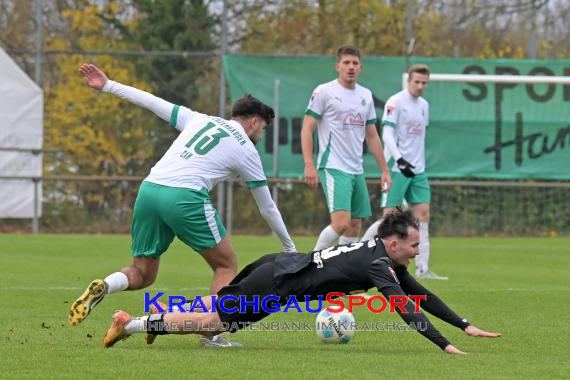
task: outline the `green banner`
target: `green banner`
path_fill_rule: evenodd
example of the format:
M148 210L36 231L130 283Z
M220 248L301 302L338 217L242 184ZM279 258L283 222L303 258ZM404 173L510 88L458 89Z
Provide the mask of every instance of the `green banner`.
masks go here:
M431 81L423 96L430 102L430 120L426 140L427 174L433 178L467 177L497 179L547 179L570 180L570 85L545 84L450 83ZM224 65L233 101L245 93L250 93L274 107L275 80L279 79L279 177L302 177L304 168L302 156L300 135L304 112L313 90L317 85L336 78L335 57L274 57L229 55L224 57ZM429 58L413 58L410 63L427 63L434 74L462 74L570 76L570 61L488 60ZM399 57L367 57L363 59L364 68L358 82L373 92L378 119L382 116L384 104L389 97L402 89L402 74L405 70L404 59ZM273 176L273 131L270 127L258 147L268 176ZM368 177L379 177L379 170L372 156L366 153L363 169Z

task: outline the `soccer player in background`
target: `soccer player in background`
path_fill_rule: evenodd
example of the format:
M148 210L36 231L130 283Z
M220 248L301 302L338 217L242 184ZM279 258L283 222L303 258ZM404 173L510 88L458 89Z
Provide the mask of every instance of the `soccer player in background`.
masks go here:
M336 70L339 76L335 80L320 85L314 90L305 113L301 136L304 165L304 178L306 183L314 187L321 182L330 215L331 223L320 234L314 250L318 250L332 246L339 240L340 245L358 241L363 218L368 218L371 214L370 201L363 169L363 145L364 139L381 169L382 185L383 191L387 191L391 185L390 175L384 158L382 145L376 129L376 114L371 91L356 83L362 68L360 50L352 46L343 46L337 50ZM313 160L313 131L317 129L319 147L317 169Z
M212 308L213 300L211 296L202 298L209 311L177 313L154 313L149 316L133 318L125 311L118 311L114 314L112 325L104 337L103 346L109 347L135 333L146 333L146 338L150 335L204 333L215 335L227 330L234 332L271 314L263 308L263 299L272 295L275 303L267 302L267 306L275 311L276 305L286 306L291 295L304 299L307 295L313 300L332 292L349 293L354 290L376 287L388 300L392 296L408 297L408 295L426 296L420 303L421 308L444 321L464 331L468 336L497 337L501 334L481 330L459 316L438 297L420 284L407 271L408 262L418 254L419 228L417 221L410 210L402 211L398 209L386 216L379 227L377 236L371 240L343 246L337 246L307 254L286 253L266 255L244 268L232 282L217 293L216 310ZM415 312L415 305L410 301L403 306L406 311L395 308L403 320L410 325L427 327L416 330L446 352L452 354L465 354L447 340L431 323L421 311ZM241 305L241 296L245 296L245 303ZM257 305L253 296L259 296ZM235 313L230 310L237 307ZM226 296L234 296L222 300Z
M161 256L168 248L175 236L202 255L214 272L210 293L215 294L235 277L237 270L236 255L217 212L212 205L209 192L217 183L238 174L251 190L261 214L281 241L285 252L295 252L296 248L287 230L280 213L271 197L260 158L255 146L260 140L264 130L274 118L274 110L249 94L237 100L232 106L232 119L228 120L199 113L183 106L175 105L146 92L109 80L102 70L91 64L83 64L79 71L88 86L127 100L151 111L181 132L179 136L141 184L134 207L131 236L132 264L100 280L94 280L80 297L72 305L69 316L70 325L79 325L106 295L126 290L134 290L148 287L156 280ZM222 345L231 342L201 339L203 345Z
M420 243L419 254L415 259L416 267L416 277L424 279L448 280L447 277L440 276L429 269L430 246L429 235L430 206L431 194L428 178L426 174L425 155L425 142L426 130L429 123L429 103L421 96L428 84L430 72L428 66L423 64L418 64L410 67L408 71L407 88L390 97L386 103L383 116L383 136L386 161L392 156L395 161L391 175L393 183L390 191L382 195L382 204L384 217L406 200L415 215L419 220ZM371 225L365 233L362 240L367 240L373 238L380 224L380 220Z

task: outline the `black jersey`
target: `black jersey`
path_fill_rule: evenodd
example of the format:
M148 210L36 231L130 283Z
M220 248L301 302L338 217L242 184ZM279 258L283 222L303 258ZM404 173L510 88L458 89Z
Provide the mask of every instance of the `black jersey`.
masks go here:
M308 254L285 253L277 255L274 259L273 273L275 285L282 296L291 295L298 297L310 296L314 299L318 296L325 296L331 292L341 292L346 294L358 290L365 290L376 287L387 299L391 296L426 295L426 300L420 302L420 306L431 314L461 329L465 329L469 324L466 320L461 318L442 301L413 278L404 266L397 266L387 255L382 241L380 239L332 247ZM417 326L427 326L427 330L419 332L443 349L450 343L436 330L423 313L415 313L412 302L408 302L405 307L408 313L403 313L399 308L395 309L408 324L413 323Z
M339 292L348 293L358 290L365 290L375 287L380 290L384 288L398 286L399 282L394 269L395 266L391 259L387 256L381 241L370 240L351 244L331 247L320 251L316 251L310 254L281 254L275 259L274 273L275 279L283 294L298 295L325 295L330 292Z

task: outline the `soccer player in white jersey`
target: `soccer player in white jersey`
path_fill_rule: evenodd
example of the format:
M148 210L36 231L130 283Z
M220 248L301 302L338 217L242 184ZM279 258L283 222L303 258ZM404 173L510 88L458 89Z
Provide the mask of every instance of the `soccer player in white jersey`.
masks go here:
M106 295L125 290L143 289L155 281L159 267L160 257L168 248L175 236L202 255L214 271L211 293L215 293L235 277L237 270L237 259L219 215L212 205L209 192L217 183L235 175L241 176L251 190L262 215L281 241L284 251L295 252L296 248L286 228L279 211L271 197L260 158L255 146L261 139L263 131L274 118L274 112L271 108L249 94L237 100L232 107L232 119L228 120L199 113L183 106L175 105L146 92L109 80L105 74L93 64L83 64L79 71L88 86L122 98L151 111L181 132L179 136L141 184L134 208L131 252L133 257L131 265L100 280L93 281L82 295L72 305L69 317L70 324L76 325L82 322L90 312ZM216 345L215 342L202 341L202 345Z
M358 85L357 79L362 69L360 50L352 46L343 46L337 50L336 70L339 74L337 79L320 85L314 90L305 114L301 135L303 156L305 165L304 174L305 182L314 187L321 181L332 223L321 232L314 250L318 250L333 246L338 239L342 245L357 241L363 218L368 218L371 214L370 202L363 169L363 145L364 139L381 169L382 187L386 191L391 187L390 176L383 153L382 145L376 129L376 114L372 94L368 89ZM313 131L317 129L319 147L317 169L313 160Z
M392 171L393 186L390 191L382 196L383 215L392 212L405 201L410 205L414 214L420 222L419 227L420 237L419 254L416 258L416 276L425 279L447 280L447 277L439 276L429 269L430 248L428 227L430 218L430 203L431 195L429 182L425 170L425 142L426 130L429 123L429 103L421 96L428 84L430 72L428 66L423 64L418 64L410 67L408 71L407 88L390 97L386 103L383 118L383 136L386 160L393 156L395 161ZM363 236L363 240L368 240L374 237L380 223L379 220L371 225Z

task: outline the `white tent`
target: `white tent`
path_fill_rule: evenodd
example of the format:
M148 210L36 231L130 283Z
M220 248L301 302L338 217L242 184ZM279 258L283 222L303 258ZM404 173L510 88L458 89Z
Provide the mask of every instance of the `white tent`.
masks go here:
M43 92L17 65L4 51L0 48L0 218L34 218L34 184L30 177L42 177L42 154L34 153L30 150L41 150L43 141ZM41 185L38 194L38 216L41 216ZM3 177L27 177L27 179L1 179Z

